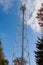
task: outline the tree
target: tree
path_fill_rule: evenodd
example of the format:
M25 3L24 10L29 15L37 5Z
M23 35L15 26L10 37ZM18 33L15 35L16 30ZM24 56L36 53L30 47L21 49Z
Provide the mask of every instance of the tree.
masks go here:
M37 51L35 51L35 53L36 61L37 65L43 65L43 34L42 35L41 40L38 36L38 39L36 45ZM38 19L38 23L40 26L42 30L41 29L42 33L43 33L43 3L41 3L41 6L40 11L39 9L36 17Z
M5 64L6 65L10 64L8 63L10 62L6 59L4 60Z
M39 36L36 44L37 51L35 51L35 56L37 65L43 65L43 35L40 40Z
M41 8L38 10L36 18L38 19L38 23L42 29L43 27L43 3L41 3Z
M9 63L7 59L4 58L4 55L2 46L2 42L0 40L0 65L8 65L8 63Z

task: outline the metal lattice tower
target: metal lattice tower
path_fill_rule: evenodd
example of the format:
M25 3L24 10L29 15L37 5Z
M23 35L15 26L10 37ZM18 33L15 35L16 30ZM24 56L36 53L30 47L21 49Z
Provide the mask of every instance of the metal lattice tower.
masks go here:
M15 52L13 53L13 57L12 60L13 60L13 65L30 65L30 54L29 54L29 44L28 44L28 39L27 38L28 35L27 35L27 30L29 30L27 29L27 25L23 23L25 23L24 17L25 17L25 11L26 11L25 3L24 5L21 5L20 10L21 10L21 14L22 14L22 20L21 23L19 24L19 28L18 29L19 29L19 32L17 31L17 34L18 36L16 37L16 42L15 45L14 45L15 47L14 47L14 50ZM18 54L19 51L20 51L21 53ZM20 33L22 33L20 34ZM17 48L15 49L15 48ZM17 43L17 44L16 43ZM17 49L18 48L18 49ZM20 49L19 48L20 48ZM18 49L19 49L19 50ZM18 51L17 50L18 50ZM16 55L17 54L17 55Z
M24 19L25 9L26 11L25 4L24 6L20 6L22 7L20 8L23 14L21 15L23 15L22 18L23 19L22 26L22 65L25 65L23 63L24 51Z

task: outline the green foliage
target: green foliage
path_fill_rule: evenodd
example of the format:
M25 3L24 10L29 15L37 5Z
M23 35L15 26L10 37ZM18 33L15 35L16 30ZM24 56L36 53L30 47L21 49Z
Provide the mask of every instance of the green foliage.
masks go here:
M4 56L2 45L2 42L0 40L0 65L8 65L9 64L8 60L5 59Z
M37 51L36 49L35 54L35 56L37 65L43 65L43 38L42 36L40 40L39 36L36 44Z
M0 65L8 65L9 62L7 61L9 60L1 59L0 60Z
M8 65L9 64L8 60L3 61L5 62L5 65Z

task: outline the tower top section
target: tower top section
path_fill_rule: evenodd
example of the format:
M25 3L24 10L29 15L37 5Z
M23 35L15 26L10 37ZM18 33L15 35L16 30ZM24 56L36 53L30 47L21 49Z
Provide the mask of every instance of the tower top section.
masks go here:
M26 9L25 4L23 5L21 5L20 10L24 13Z

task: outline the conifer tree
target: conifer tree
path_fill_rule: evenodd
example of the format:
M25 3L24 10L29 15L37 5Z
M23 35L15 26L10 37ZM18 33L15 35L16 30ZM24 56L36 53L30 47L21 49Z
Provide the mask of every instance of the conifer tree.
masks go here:
M7 59L4 58L4 55L2 46L2 42L0 40L0 65L8 65L8 63L9 63Z
M43 65L43 33L41 39L38 37L38 39L36 45L37 50L35 52L35 56L37 65ZM43 31L43 3L41 3L41 5L40 9L39 9L36 17L38 20L38 24L40 25L41 31L42 33Z
M36 44L37 51L36 49L35 53L35 56L37 65L43 65L43 35L40 40L39 36Z

